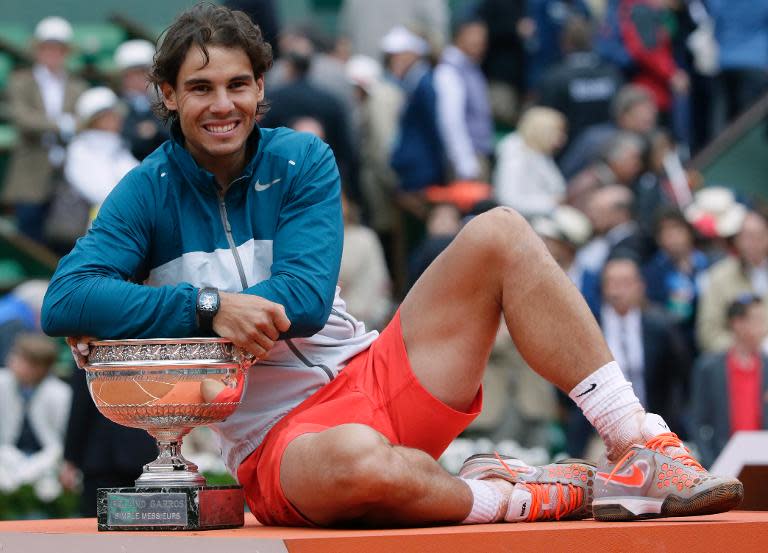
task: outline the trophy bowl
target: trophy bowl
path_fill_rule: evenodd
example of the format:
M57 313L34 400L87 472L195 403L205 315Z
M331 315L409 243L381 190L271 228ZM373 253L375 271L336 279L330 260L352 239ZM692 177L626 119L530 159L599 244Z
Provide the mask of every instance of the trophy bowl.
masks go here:
M221 338L189 338L184 339L152 339L106 340L90 342L87 362L83 365L90 394L99 411L106 417L116 423L145 430L157 440L159 452L158 458L144 466L143 473L136 482L136 486L205 486L205 480L195 464L185 459L180 452L183 438L193 427L222 421L232 414L239 404L246 388L248 370L254 359L229 341Z

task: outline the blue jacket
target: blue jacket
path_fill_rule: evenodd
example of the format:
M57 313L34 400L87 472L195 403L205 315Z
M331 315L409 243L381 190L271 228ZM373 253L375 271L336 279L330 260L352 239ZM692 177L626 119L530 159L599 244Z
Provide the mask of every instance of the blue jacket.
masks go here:
M400 189L404 191L419 191L429 186L445 184L445 154L437 122L437 100L433 82L433 72L426 62L418 62L407 73L402 84L406 94L405 104L400 116L399 135L393 147L390 162L400 181Z
M103 205L90 231L60 263L46 295L42 316L43 331L51 335L90 335L105 338L186 337L200 334L195 321L195 303L199 286L212 286L231 292L245 291L283 305L291 324L288 337L312 335L324 326L330 312L338 276L343 242L339 176L330 147L315 137L283 129L256 129L250 140L257 143L255 153L242 174L221 199L212 173L200 168L182 144L179 132L122 179ZM242 268L231 253L237 247ZM231 228L231 238L224 227Z
M219 434L223 457L233 475L242 460L260 444L267 431L288 412L333 378L352 357L369 346L376 336L346 312L337 284L343 241L339 175L330 148L316 137L283 129L256 129L250 138L255 154L221 199L212 174L200 168L182 145L179 130L119 183L105 202L89 232L61 262L51 282L43 307L43 329L50 335L92 335L103 339L200 336L194 319L197 290L204 286L257 295L283 305L292 327L265 357L250 369L247 390L237 411L213 429Z

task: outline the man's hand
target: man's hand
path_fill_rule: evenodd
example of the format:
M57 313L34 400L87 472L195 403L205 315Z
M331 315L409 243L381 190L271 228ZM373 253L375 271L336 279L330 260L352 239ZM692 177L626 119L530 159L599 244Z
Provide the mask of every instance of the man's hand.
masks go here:
M213 330L220 336L230 340L236 345L250 352L258 359L263 358L274 346L281 332L285 332L290 328L291 324L287 317L283 306L260 297L252 295L220 292L220 307L213 321Z
M68 491L72 491L76 490L81 486L82 480L82 475L80 470L75 465L70 462L65 460L62 463L59 473L59 481L64 489Z
M97 339L96 337L80 336L75 337L67 337L66 341L70 348L78 368L82 369L85 364L87 364L87 358L89 354L89 348L88 343Z

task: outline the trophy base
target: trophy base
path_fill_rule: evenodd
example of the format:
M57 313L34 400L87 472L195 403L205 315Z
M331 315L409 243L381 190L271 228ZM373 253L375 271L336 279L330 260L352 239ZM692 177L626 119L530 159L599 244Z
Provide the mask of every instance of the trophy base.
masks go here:
M219 529L240 527L244 525L244 495L241 486L197 486L191 487L173 486L159 487L148 487L100 488L97 492L97 519L99 531L170 531Z

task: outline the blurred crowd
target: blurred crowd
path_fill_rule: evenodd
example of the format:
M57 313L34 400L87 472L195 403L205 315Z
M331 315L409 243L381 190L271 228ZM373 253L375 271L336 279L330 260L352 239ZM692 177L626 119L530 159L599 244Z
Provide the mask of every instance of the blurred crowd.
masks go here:
M768 0L422 0L342 0L335 37L311 25L281 25L274 1L223 2L248 12L272 44L276 62L266 77L266 96L272 106L259 123L265 127L285 126L320 136L335 152L343 184L345 234L340 283L349 311L373 328L383 328L409 288L472 216L501 205L516 209L530 221L557 261L583 295L602 328L610 348L648 410L662 414L710 465L733 432L768 427L768 327L768 213L757 198L743 197L687 168L689 159L768 91ZM0 199L21 234L63 256L85 232L103 200L120 179L169 136L152 109L159 97L147 78L156 46L146 40L127 40L114 51L115 74L90 82L66 69L72 50L73 25L57 15L40 20L32 35L33 65L13 72L6 91L7 110L19 136L2 187ZM55 344L39 334L39 310L45 282L25 282L0 300L0 423L0 495L30 484L41 499L50 500L63 488L85 490L81 513L94 513L96 487L131 484L155 447L146 435L100 419L76 370L67 385L50 373L57 360ZM565 396L528 369L506 333L502 331L492 354L486 379L486 410L468 433L577 456L597 454L590 426Z

